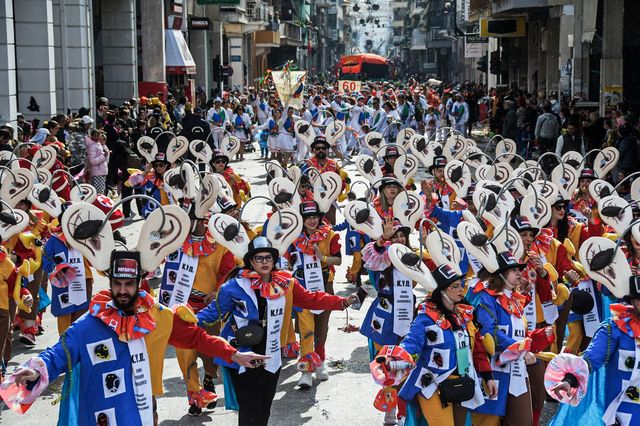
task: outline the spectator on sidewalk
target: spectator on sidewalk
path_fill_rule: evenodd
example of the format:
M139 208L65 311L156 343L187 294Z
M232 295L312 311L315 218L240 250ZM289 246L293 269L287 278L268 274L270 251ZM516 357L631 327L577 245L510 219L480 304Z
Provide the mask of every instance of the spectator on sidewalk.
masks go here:
M106 135L100 131L95 129L90 132L90 137L87 141L87 160L85 168L89 181L95 188L98 194L106 195L106 182L108 171L108 165L110 153L106 145Z
M535 128L534 137L538 140L538 144L542 153L550 151L555 152L556 144L560 129L560 124L556 116L552 112L550 103L547 102L543 104L543 114L538 117Z

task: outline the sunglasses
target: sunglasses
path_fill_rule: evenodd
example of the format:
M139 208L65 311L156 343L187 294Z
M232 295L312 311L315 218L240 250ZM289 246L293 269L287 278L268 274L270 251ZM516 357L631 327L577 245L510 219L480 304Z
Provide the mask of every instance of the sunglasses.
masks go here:
M227 160L223 159L218 159L214 160L214 163L217 164L226 164L227 162Z
M264 256L254 256L253 259L256 263L268 263L273 261L274 259L272 255L268 255Z
M159 162L160 163L152 163L152 167L155 169L162 168L166 168L168 164Z
M565 210L567 206L567 204L554 204L552 207L557 210Z
M327 147L325 146L321 146L323 147L314 147L314 151L327 151Z

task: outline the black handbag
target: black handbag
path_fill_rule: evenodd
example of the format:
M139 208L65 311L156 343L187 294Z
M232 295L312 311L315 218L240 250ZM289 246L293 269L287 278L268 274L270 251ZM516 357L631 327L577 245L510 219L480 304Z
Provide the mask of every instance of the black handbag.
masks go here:
M449 403L461 403L472 399L475 392L475 382L470 376L462 376L457 378L445 380L438 385L438 391L443 408L447 407Z
M260 325L256 324L249 324L249 325L239 328L234 332L236 341L239 346L247 346L251 347L258 344L262 341L264 334L264 327Z

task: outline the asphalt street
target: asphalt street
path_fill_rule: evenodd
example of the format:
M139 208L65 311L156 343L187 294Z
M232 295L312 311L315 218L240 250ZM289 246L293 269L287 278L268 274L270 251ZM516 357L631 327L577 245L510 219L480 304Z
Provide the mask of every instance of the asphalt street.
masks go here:
M378 390L370 375L367 343L365 338L357 332L348 333L340 329L348 324L359 326L373 297L368 297L360 311L351 310L332 313L327 348L330 380L325 382L314 381L314 387L305 391L297 390L296 385L299 375L296 369L294 360L285 360L280 378L280 383L272 408L271 425L325 425L329 423L357 425L382 425L384 415L373 407L372 403ZM159 424L164 426L206 424L229 425L237 424L236 412L224 410L224 394L222 384L216 386L220 397L217 409L204 412L201 417L189 417L185 385L173 350L171 346L167 351L164 374L165 393L158 401ZM18 424L22 426L55 424L58 416L58 406L53 404L60 397L61 379L52 384L43 396L37 400L25 415L20 416L6 409L0 413L0 424ZM26 348L14 339L14 357L9 366L9 372L30 357L56 342L58 338L55 319L50 313L46 313L44 319L45 333L37 338L37 346L31 350ZM265 163L255 154L245 154L245 161L232 163L232 167L243 176L248 178L252 186L252 196L267 195ZM345 276L346 267L351 264L351 256L344 256L342 265L338 267L334 287L339 295L347 295L355 291L354 286L346 283ZM255 225L262 223L267 207L256 199L250 209L246 209L242 218ZM138 220L126 224L122 232L130 246L134 246L142 222ZM107 287L107 280L100 276L94 285L95 290L101 290ZM426 176L426 170L421 166L416 183ZM355 166L351 164L345 167L351 175L355 175ZM555 404L545 410L544 419L550 418L550 408L556 409ZM418 298L424 297L424 293L419 287L416 291ZM356 192L361 194L364 187L359 185ZM374 297L375 291L369 287L369 295ZM200 375L204 374L200 362Z

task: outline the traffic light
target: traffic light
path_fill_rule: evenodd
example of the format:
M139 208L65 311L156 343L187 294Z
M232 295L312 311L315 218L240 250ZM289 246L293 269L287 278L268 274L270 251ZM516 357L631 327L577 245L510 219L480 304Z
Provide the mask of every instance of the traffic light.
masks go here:
M496 52L491 52L491 56L489 65L489 69L492 74L499 74L501 70L501 68L499 52L495 51Z
M483 72L487 73L488 59L486 54L482 57L481 57L477 63L477 70Z

